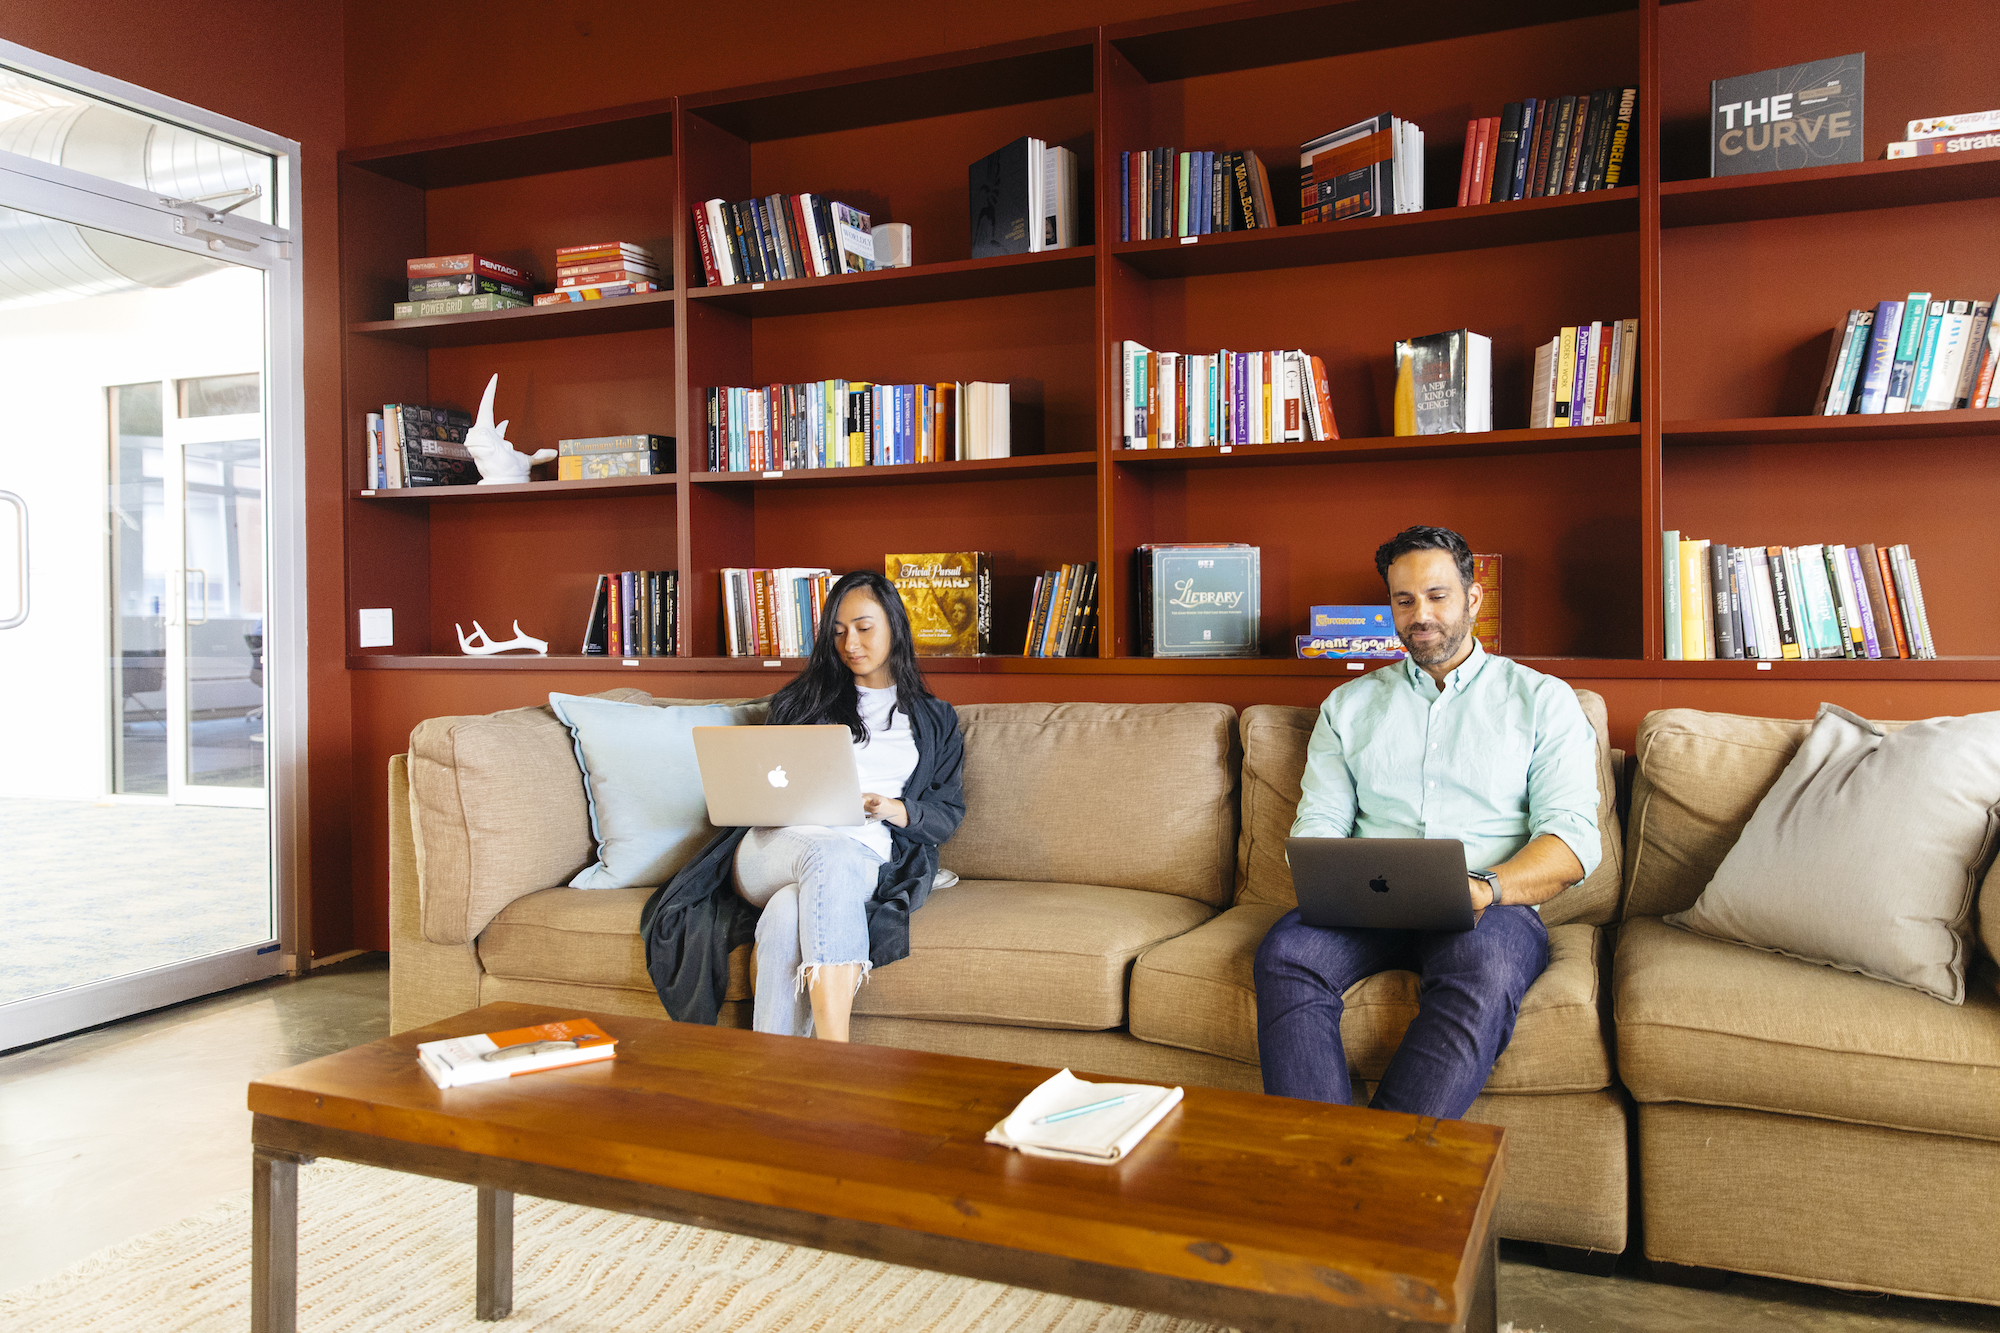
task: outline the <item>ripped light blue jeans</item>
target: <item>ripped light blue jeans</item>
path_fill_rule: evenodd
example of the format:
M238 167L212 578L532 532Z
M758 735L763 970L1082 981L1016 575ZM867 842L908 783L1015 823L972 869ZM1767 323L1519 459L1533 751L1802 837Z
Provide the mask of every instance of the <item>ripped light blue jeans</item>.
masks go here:
M757 970L754 980L753 1025L755 1031L783 1035L813 1036L813 1023L807 990L819 967L858 964L857 989L871 968L865 905L874 894L883 857L845 833L816 828L771 827L750 829L738 847L733 864L736 892L762 911L755 930Z

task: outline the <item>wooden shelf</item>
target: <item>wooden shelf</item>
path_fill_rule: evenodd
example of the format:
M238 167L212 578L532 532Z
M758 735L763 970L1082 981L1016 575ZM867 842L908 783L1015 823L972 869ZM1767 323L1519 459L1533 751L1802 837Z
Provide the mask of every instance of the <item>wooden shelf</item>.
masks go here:
M769 472L736 471L724 472L696 471L687 478L693 484L707 486L782 485L862 485L903 482L930 482L1005 477L1087 475L1095 471L1096 455L1085 451L1059 454L915 464L803 469Z
M1865 660L1779 661L1723 660L1689 661L1600 659L1518 659L1539 670L1571 680L1606 679L1632 679L1738 681L1802 680L1820 682L1863 681L2000 681L2000 657L1943 657L1931 660Z
M1667 446L1739 445L1743 444L1864 442L1990 436L2000 432L2000 409L1968 409L1912 413L1676 421L1665 424L1662 437Z
M1661 224L1668 228L1699 226L1990 198L2000 194L2000 148L1959 154L1867 162L1751 175L1662 182L1661 189Z
M590 301L543 305L460 315L351 323L349 332L425 348L452 348L624 332L672 327L675 319L675 297L671 290Z
M541 120L469 133L342 150L338 160L425 190L501 180L672 155L674 99L669 99Z
M746 142L753 143L961 113L1091 93L1096 32L1084 29L945 55L682 98L683 109Z
M1430 209L1421 213L1112 244L1110 254L1150 278L1178 278L1374 260L1564 240L1638 230L1638 191L1635 186L1580 194L1474 206Z
M1370 0L1302 5L1298 0L1254 0L1217 9L1134 21L1106 28L1106 39L1150 82L1184 79L1457 38L1634 9L1634 0L1557 0L1499 5L1473 0L1449 0L1422 6L1383 5Z
M971 299L1092 286L1095 280L1095 246L1080 246L1057 251L965 260L862 273L688 290L690 302L747 316L788 316Z
M397 504L484 501L528 501L580 494L595 496L610 494L673 494L681 479L676 475L540 481L521 484L472 485L437 487L366 489L349 491L352 498Z
M1511 430L1443 435L1375 437L1326 441L1168 449L1114 449L1112 459L1118 464L1143 468L1201 467L1236 467L1333 461L1380 461L1392 459L1473 457L1516 454L1577 452L1638 446L1641 430L1637 422L1562 429Z

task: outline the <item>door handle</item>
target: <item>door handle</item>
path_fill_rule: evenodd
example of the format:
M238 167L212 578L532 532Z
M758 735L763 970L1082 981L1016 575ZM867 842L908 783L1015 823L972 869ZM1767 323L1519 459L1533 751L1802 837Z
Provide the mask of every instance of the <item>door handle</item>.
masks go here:
M188 574L199 575L202 594L202 617L198 620L188 618L185 623L190 626L206 624L208 620L209 604L207 589L206 570L190 567L183 572L183 600L185 605L185 579Z
M12 504L18 512L18 554L17 571L19 599L17 614L0 622L0 630L13 629L23 624L29 615L29 556L28 511L24 500L15 492L0 490L0 500Z

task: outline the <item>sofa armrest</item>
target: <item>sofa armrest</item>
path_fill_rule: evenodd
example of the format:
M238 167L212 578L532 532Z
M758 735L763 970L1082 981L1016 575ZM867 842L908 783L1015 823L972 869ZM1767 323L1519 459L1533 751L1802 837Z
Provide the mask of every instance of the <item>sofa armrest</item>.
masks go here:
M393 755L388 766L388 803L391 973L390 977L391 1031L405 1031L477 1007L481 968L471 943L435 943L425 938L422 927L421 883L415 855L408 776L408 755Z

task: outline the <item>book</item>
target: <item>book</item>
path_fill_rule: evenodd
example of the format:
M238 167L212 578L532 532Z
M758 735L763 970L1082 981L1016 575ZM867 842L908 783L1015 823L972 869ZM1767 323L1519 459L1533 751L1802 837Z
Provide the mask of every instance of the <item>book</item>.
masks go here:
M406 261L406 277L411 280L454 276L462 274L487 277L523 289L529 289L536 285L534 278L523 270L477 254L460 254L414 258Z
M614 1058L616 1039L588 1019L571 1019L534 1026L421 1043L417 1047L418 1066L441 1089L468 1086L541 1071Z
M397 302L393 306L392 319L399 320L480 313L525 307L530 305L529 299L496 294L483 294Z
M1256 657L1260 651L1260 552L1258 547L1235 543L1142 545L1135 550L1137 598L1141 614L1141 654L1159 657Z
M1992 318L1995 301L1978 301L1973 304L1972 314L1966 337L1966 345L1959 380L1951 406L1960 409L1972 406L1974 389L1983 360L1988 354L1989 339L1993 333Z
M558 275L557 289L585 286L602 286L614 284L641 283L654 283L657 278L657 269L617 267L608 269L595 269L576 274Z
M1929 323L1930 292L1911 293L1903 305L1895 352L1882 411L1893 414L1907 411Z
M492 295L507 297L526 303L534 294L531 286L504 281L481 274L467 273L411 278L407 281L408 297L412 302L471 296Z
M972 163L968 169L968 200L970 211L971 257L978 258L1030 252L1039 248L1040 218L1037 203L1041 192L1040 163L1035 140L1024 136Z
M1502 579L1503 557L1499 554L1473 553L1474 581L1482 588L1482 601L1474 626L1474 636L1486 652L1496 655L1502 653Z
M2000 148L2000 131L1988 131L1912 141L1899 141L1886 144L1884 159L1896 159L1984 150Z
M540 306L615 298L658 291L660 287L650 282L625 282L621 283L573 287L536 295L532 302L536 307Z
M1903 320L1904 302L1883 300L1876 308L1856 395L1854 411L1864 414L1880 414L1886 410Z
M1712 634L1715 645L1715 657L1719 659L1734 659L1743 656L1735 623L1730 614L1730 587L1731 551L1725 543L1713 542L1708 547L1710 602L1709 608L1713 625Z
M1905 140L1927 140L1967 134L2000 131L2000 110L1989 110L1982 112L1919 119L1906 122Z
M1385 636L1379 635L1298 635L1295 641L1295 657L1303 659L1372 659L1395 660L1407 656L1407 651L1398 636L1390 634Z
M1401 120L1385 112L1307 141L1300 148L1302 222L1336 221L1415 210L1397 206L1397 157L1400 149L1407 161L1411 149L1402 143ZM1466 149L1483 161L1482 131Z
M1723 176L1861 162L1864 110L1865 54L1854 54L1711 81L1710 175Z
M920 656L977 656L989 653L992 621L992 589L991 558L985 551L885 556L885 575L897 589L909 618L914 650Z
M1394 347L1398 369L1398 406L1396 429L1398 436L1491 431L1491 339L1462 329L1398 341ZM1405 375L1408 379L1409 414L1406 420L1403 410Z
M1668 530L1662 533L1662 577L1665 632L1664 655L1667 660L1685 660L1680 575L1681 566L1679 552L1680 534L1678 530Z
M1974 324L1974 302L1967 300L1944 301L1930 364L1920 376L1919 385L1913 389L1912 410L1936 411L1952 409L1958 401L1961 376Z

